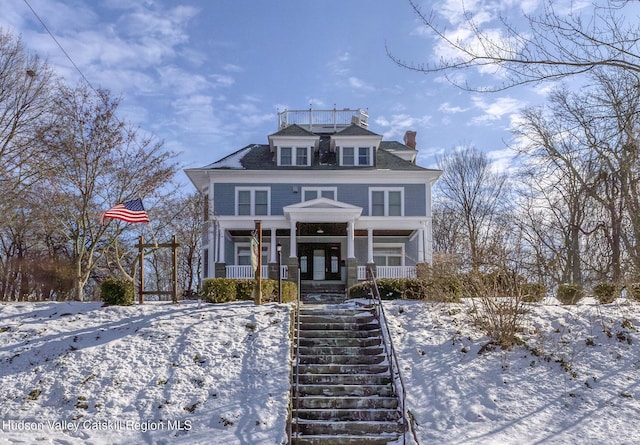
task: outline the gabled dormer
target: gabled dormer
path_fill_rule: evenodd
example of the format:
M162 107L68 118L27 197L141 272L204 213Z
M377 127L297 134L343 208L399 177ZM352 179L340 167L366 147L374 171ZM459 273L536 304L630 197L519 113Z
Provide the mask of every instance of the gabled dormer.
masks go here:
M292 124L269 136L268 137L270 149L273 154L277 166L286 167L311 167L314 153L318 149L320 137L296 124Z
M376 153L383 137L360 126L353 124L338 133L331 135L331 140L330 147L336 154L337 165L344 167L367 167L376 166Z

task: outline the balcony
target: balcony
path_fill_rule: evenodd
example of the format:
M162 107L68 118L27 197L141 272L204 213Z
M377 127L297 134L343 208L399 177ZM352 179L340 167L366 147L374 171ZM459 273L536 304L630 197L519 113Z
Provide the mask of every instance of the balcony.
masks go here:
M305 110L285 110L278 113L278 130L282 129L292 124L296 124L312 132L319 133L334 133L354 124L358 125L364 128L368 128L368 115L366 111L361 109L323 110L315 110L311 109Z

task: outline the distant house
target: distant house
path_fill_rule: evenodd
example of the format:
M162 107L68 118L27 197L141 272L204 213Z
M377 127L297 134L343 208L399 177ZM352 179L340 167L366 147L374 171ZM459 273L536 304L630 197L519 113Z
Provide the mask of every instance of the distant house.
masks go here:
M362 110L334 110L283 111L278 113L278 131L268 136L268 143L250 145L204 167L187 169L186 174L205 198L207 223L204 235L203 277L253 278L250 238L257 219L261 221L263 230L262 275L277 278L278 269L277 244L281 246L281 273L284 278L295 280L299 271L301 280L341 283L349 286L364 278L366 265L374 266L378 277L414 277L418 263L430 263L432 259L432 234L431 188L441 172L416 165L415 132L406 132L403 142L381 140L382 136L367 130L367 114Z

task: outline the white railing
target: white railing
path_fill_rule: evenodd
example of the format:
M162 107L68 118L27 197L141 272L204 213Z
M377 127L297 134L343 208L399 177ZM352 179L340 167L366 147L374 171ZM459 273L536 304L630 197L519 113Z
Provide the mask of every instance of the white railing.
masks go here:
M416 266L376 266L376 278L416 278L417 276ZM367 278L366 272L367 266L358 266L357 275L357 280L366 280Z
M226 265L226 277L233 279L253 279L255 274L252 266L248 265ZM282 265L280 269L281 277L285 280L287 277L288 272L288 268L286 265ZM261 274L264 279L268 278L268 265L263 265Z
M333 110L316 110L312 109L304 110L285 110L278 113L278 128L282 129L292 124L296 124L307 127L312 131L314 127L327 128L332 128L335 130L351 125L353 123L366 128L368 125L368 115L366 111L361 109L345 109L339 110L334 108Z

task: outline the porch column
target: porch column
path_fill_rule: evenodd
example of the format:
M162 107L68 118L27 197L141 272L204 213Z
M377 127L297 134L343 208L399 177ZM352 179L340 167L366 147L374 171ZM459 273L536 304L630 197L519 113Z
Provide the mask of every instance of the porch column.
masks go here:
M433 252L432 229L432 220L430 219L425 223L426 227L426 233L425 256L425 261L430 264L434 263L433 262Z
M374 263L373 254L373 230L372 228L368 228L367 233L368 231L368 237L367 239L368 243L368 247L367 262L368 264L372 264Z
M276 247L277 243L276 236L276 229L271 227L270 232L270 258L269 262L272 263L276 263L277 261L277 251Z
M218 237L219 237L218 242L218 253L217 262L220 263L225 263L225 236L226 228L221 225L219 226Z
M354 220L350 220L347 224L347 259L351 259L355 258L355 249L354 245L355 241Z
M418 229L418 263L424 263L425 261L425 232L424 227L422 227Z
M290 258L297 258L297 244L296 240L297 236L297 228L296 221L291 219L290 226Z

